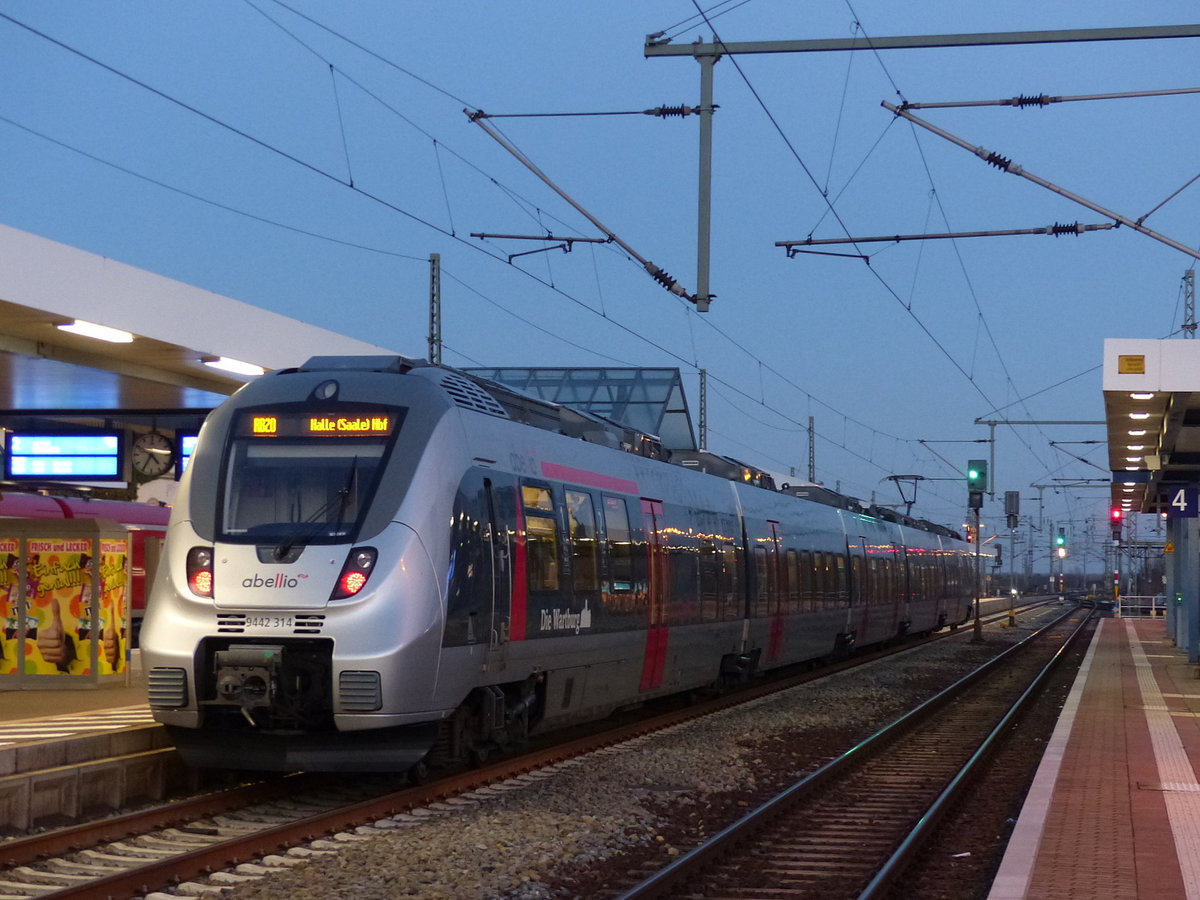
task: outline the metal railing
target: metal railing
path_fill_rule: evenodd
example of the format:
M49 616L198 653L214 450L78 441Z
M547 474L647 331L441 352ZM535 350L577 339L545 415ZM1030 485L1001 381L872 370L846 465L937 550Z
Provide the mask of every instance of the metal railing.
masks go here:
M1166 595L1158 595L1124 595L1119 597L1119 601L1117 614L1123 618L1152 618L1165 616L1166 608Z

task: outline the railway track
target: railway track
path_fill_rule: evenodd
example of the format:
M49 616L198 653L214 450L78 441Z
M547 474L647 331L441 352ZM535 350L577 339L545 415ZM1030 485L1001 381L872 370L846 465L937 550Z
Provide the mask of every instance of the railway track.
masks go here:
M551 776L577 756L638 737L764 694L787 689L833 671L828 669L756 686L752 691L727 696L561 744L411 789L378 778L351 788L331 786L329 776L295 776L246 786L153 809L0 844L0 897L113 898L140 896L224 869L234 870L224 877L232 880L261 873L265 867L289 865L299 859L361 838L379 829L401 827L412 814L485 799L488 792L513 790L530 781Z
M620 900L703 897L756 898L857 897L862 900L884 897L935 829L943 814L988 758L990 752L1072 642L1086 631L1091 615L1075 619L1068 613L748 814L701 845L620 895Z

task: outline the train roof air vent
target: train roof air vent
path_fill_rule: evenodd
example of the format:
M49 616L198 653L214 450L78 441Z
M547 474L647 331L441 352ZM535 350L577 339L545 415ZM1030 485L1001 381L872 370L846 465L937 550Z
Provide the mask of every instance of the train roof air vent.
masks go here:
M510 418L503 406L490 394L477 384L469 379L452 373L445 373L439 382L458 406L503 418Z

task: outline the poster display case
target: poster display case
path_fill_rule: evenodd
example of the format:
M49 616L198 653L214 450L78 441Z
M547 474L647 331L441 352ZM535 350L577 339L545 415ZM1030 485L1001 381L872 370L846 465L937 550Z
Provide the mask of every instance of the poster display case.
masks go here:
M0 689L68 689L128 682L130 650L130 536L124 526L105 520L0 519Z

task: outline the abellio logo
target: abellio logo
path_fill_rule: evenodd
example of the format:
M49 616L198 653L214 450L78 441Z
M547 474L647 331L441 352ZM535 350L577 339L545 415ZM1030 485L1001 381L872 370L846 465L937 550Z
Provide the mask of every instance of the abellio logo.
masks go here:
M241 585L245 588L264 588L273 589L294 588L298 586L298 578L288 577L281 573L276 574L265 578L258 574L244 579Z

